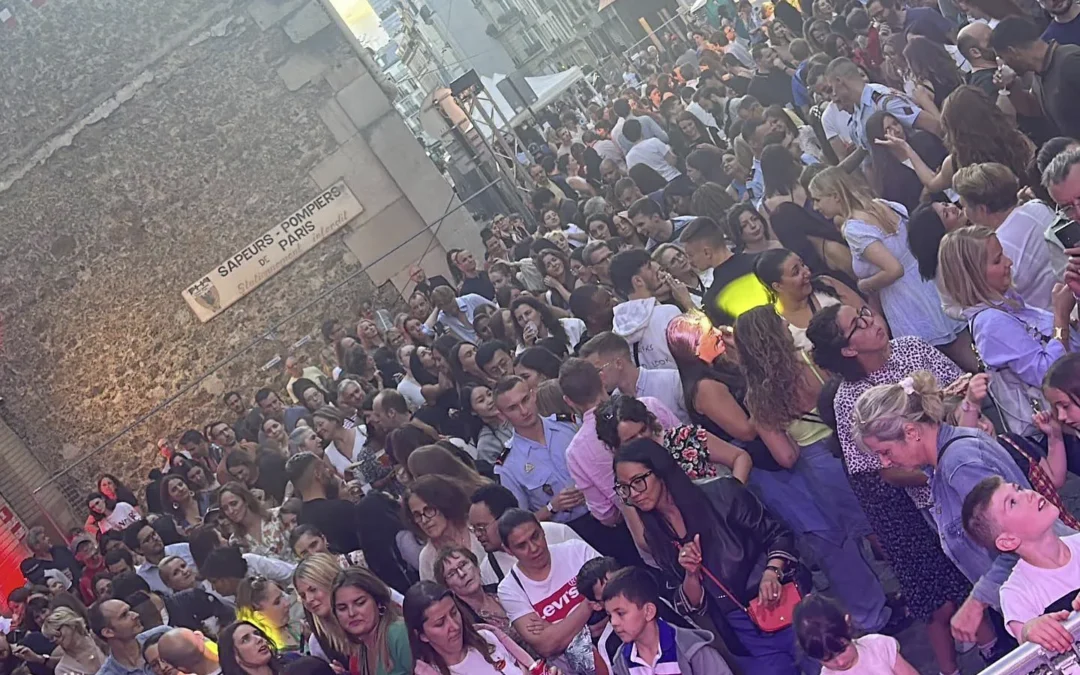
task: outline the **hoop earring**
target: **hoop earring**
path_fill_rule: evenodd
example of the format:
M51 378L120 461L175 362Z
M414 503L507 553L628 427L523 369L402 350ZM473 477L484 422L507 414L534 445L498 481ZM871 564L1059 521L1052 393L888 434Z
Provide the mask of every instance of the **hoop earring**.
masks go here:
M379 605L378 608L378 612L379 616L381 616L385 615L387 607L383 605Z

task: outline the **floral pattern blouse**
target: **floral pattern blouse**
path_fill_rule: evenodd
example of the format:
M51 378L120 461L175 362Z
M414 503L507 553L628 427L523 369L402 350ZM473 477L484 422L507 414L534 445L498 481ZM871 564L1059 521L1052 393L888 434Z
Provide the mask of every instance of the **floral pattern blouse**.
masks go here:
M276 558L292 563L298 562L295 553L288 544L289 534L279 518L279 509L275 508L268 511L269 517L263 520L261 529L262 543L257 542L251 534L246 534L241 537L234 533L230 538L230 544L239 546L244 552Z
M669 451L675 460L691 480L695 480L718 477L719 473L716 465L710 461L707 445L708 434L703 427L693 425L681 425L665 430L663 444Z

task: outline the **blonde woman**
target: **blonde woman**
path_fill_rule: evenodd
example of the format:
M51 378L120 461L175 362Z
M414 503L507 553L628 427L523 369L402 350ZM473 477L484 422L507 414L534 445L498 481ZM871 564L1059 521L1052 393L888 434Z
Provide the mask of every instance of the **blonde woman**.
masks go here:
M42 633L59 646L62 655L55 667L55 675L92 675L100 670L106 659L105 655L89 632L83 619L72 609L65 607L58 607L51 612L42 624Z
M1032 400L1044 400L1040 389L1044 377L1053 363L1070 351L1080 348L1080 342L1070 323L1070 316L1076 301L1070 290L1062 284L1055 284L1051 292L1052 312L1027 304L1013 287L1012 263L993 230L979 226L970 226L949 233L943 238L939 251L939 278L945 292L962 311L970 326L976 350L986 368L995 373L991 378L991 395L1010 431L1024 436L1038 433L1032 419Z
M694 305L700 310L702 303L702 299L708 288L707 280L711 282L713 269L709 268L706 273L699 274L692 266L683 248L677 244L665 243L656 248L652 255L652 259L674 278L686 286Z
M977 366L970 354L970 336L961 322L949 318L943 313L941 299L933 282L921 278L918 269L918 264L907 243L907 209L900 204L878 199L842 169L831 167L816 175L808 188L816 209L826 217L844 221L841 230L851 250L853 271L858 279L858 290L869 296L877 297L894 337L913 335L938 348L964 368L972 372Z
M1031 489L1028 479L1008 453L991 437L976 428L955 427L945 423L944 395L933 374L926 371L917 371L897 383L876 386L864 392L856 402L853 414L853 434L860 447L879 458L884 468L895 467L928 473L934 506L929 512L938 531L941 544L950 558L975 587L952 619L952 633L959 640L986 646L993 641L993 631L985 617L986 607L999 607L999 587L1009 575L1016 560L1014 556L995 555L970 537L960 525L965 498L984 479L995 475L1024 489Z
M297 566L293 576L293 585L302 604L311 633L307 642L308 652L330 663L344 667L348 666L349 639L335 618L331 597L334 581L342 570L338 557L329 553L316 553L304 558Z

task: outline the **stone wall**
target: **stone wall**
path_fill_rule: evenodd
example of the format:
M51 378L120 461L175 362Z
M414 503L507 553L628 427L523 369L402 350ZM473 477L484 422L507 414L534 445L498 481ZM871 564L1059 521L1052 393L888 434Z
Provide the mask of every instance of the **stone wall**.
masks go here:
M81 466L69 491L79 509L91 475L110 470L137 485L157 459L152 443L225 414L219 394L235 387L250 396L262 385L285 385L280 366L263 372L261 366L307 334L313 339L301 352L313 357L321 346L319 323L329 315L355 323L361 299L400 303L408 263L422 259L431 273L441 273L445 248L476 245L476 227L399 118L382 89L357 56L355 41L317 0L49 0L41 7L14 2L16 25L1 28L5 56L0 61L0 115L0 303L5 329L0 391L7 401L0 414L48 469L56 472L88 456L90 451L360 268L367 272L287 322L275 335L219 368L192 391ZM208 323L200 324L181 298L182 290L286 215L343 177L365 210L346 227Z

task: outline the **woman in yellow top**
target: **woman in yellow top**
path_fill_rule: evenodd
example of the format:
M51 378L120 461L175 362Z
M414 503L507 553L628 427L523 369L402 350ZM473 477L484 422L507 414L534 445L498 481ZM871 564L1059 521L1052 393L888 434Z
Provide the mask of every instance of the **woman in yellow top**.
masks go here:
M850 612L853 622L869 633L892 629L903 617L892 619L881 584L860 552L859 538L872 531L849 485L842 464L832 455L833 432L817 412L817 400L825 380L804 351L797 349L783 318L770 306L761 306L742 313L735 323L735 338L740 364L745 374L748 387L745 402L761 439L776 462L787 470L768 473L770 480L785 482L787 490L762 490L763 494L784 494L783 500L770 499L764 503L808 541L836 593Z

